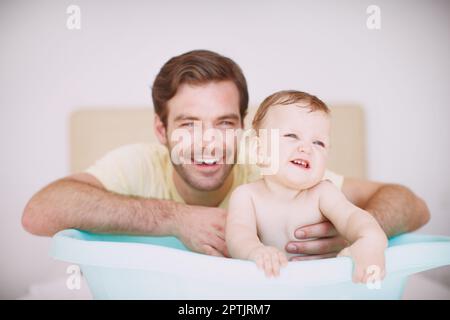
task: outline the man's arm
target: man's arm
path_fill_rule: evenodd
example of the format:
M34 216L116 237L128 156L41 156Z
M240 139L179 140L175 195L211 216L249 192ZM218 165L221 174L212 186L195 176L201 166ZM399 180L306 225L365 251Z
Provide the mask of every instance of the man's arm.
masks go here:
M401 233L414 231L427 223L431 217L427 206L425 202L406 187L395 184L385 184L368 181L360 179L349 178L345 178L342 190L345 196L353 203L357 206L366 210L374 216L385 232L388 237L391 237Z
M190 249L199 252L218 255L227 254L224 239L225 211L221 209L184 205L173 201L126 196L107 191L95 177L87 173L80 173L56 181L47 186L33 196L24 209L22 220L23 227L29 232L36 235L51 236L62 229L73 228L101 233L115 233L153 235L176 235Z
M374 216L385 232L388 238L401 233L413 231L426 224L430 218L430 214L425 202L404 186L393 184L384 184L360 179L350 178L345 178L342 187L342 191L347 198L355 205L367 211ZM316 240L298 242L291 242L287 245L286 250L291 253L305 254L312 256L295 257L291 260L301 260L333 257L348 244L342 237L338 235L336 230L330 222L322 223L303 227L296 230L296 238L302 240L310 238L319 238ZM289 249L289 245L293 245L295 249Z

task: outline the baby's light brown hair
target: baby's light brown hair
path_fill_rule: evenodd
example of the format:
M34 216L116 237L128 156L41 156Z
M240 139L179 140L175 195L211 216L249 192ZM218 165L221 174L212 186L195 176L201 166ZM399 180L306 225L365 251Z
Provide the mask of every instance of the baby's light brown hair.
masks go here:
M312 112L317 111L321 111L328 115L330 114L330 110L324 102L315 96L308 93L294 90L282 90L284 91L279 91L269 96L262 102L257 111L252 122L252 126L256 131L260 126L268 110L271 106L280 105L298 104L300 108L303 107L308 109Z

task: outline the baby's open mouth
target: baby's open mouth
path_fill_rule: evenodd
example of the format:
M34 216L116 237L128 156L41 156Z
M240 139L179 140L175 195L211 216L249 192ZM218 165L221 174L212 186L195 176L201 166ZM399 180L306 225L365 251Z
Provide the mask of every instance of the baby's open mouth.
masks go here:
M308 169L310 168L310 164L309 161L302 159L294 159L296 160L292 160L291 163L293 163L295 165L299 166L303 168Z

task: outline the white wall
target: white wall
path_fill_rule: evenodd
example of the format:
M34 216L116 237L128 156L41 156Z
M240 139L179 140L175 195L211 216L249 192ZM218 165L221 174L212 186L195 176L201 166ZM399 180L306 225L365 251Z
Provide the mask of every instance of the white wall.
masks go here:
M151 104L148 86L164 62L170 57L192 49L207 48L231 57L241 65L247 77L252 104L256 104L277 89L294 88L312 92L329 102L358 102L364 107L367 115L369 174L370 179L405 184L426 200L432 213L432 219L422 232L450 235L450 171L449 166L450 72L450 2L445 0L357 1L223 1L90 1L86 0L58 1L2 1L0 5L0 73L1 146L0 169L1 210L0 237L0 298L14 298L24 294L30 283L64 275L62 266L47 257L49 239L28 235L21 229L20 218L24 206L33 193L49 182L68 173L67 119L69 114L79 106L136 105ZM75 3L81 7L81 30L69 31L66 27L66 7ZM366 26L366 9L371 3L381 7L381 30L368 30ZM437 279L450 279L447 274L434 273Z

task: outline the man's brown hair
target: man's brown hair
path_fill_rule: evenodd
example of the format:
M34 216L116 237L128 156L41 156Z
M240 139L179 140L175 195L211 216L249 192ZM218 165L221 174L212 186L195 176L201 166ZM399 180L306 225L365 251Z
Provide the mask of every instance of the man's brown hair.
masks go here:
M256 112L253 120L252 125L254 129L258 129L260 126L268 110L271 106L280 105L298 104L300 107L304 107L310 110L310 112L319 111L329 114L330 110L324 102L315 96L308 93L294 90L282 90L284 91L279 91L267 97L261 104Z
M175 96L180 85L184 84L201 85L209 82L230 80L235 84L239 93L239 106L242 122L247 112L249 98L246 80L240 67L231 59L211 51L205 50L194 50L172 58L164 64L155 79L152 88L152 96L155 112L160 118L164 125L167 126L167 118L168 112L167 103L171 98Z

